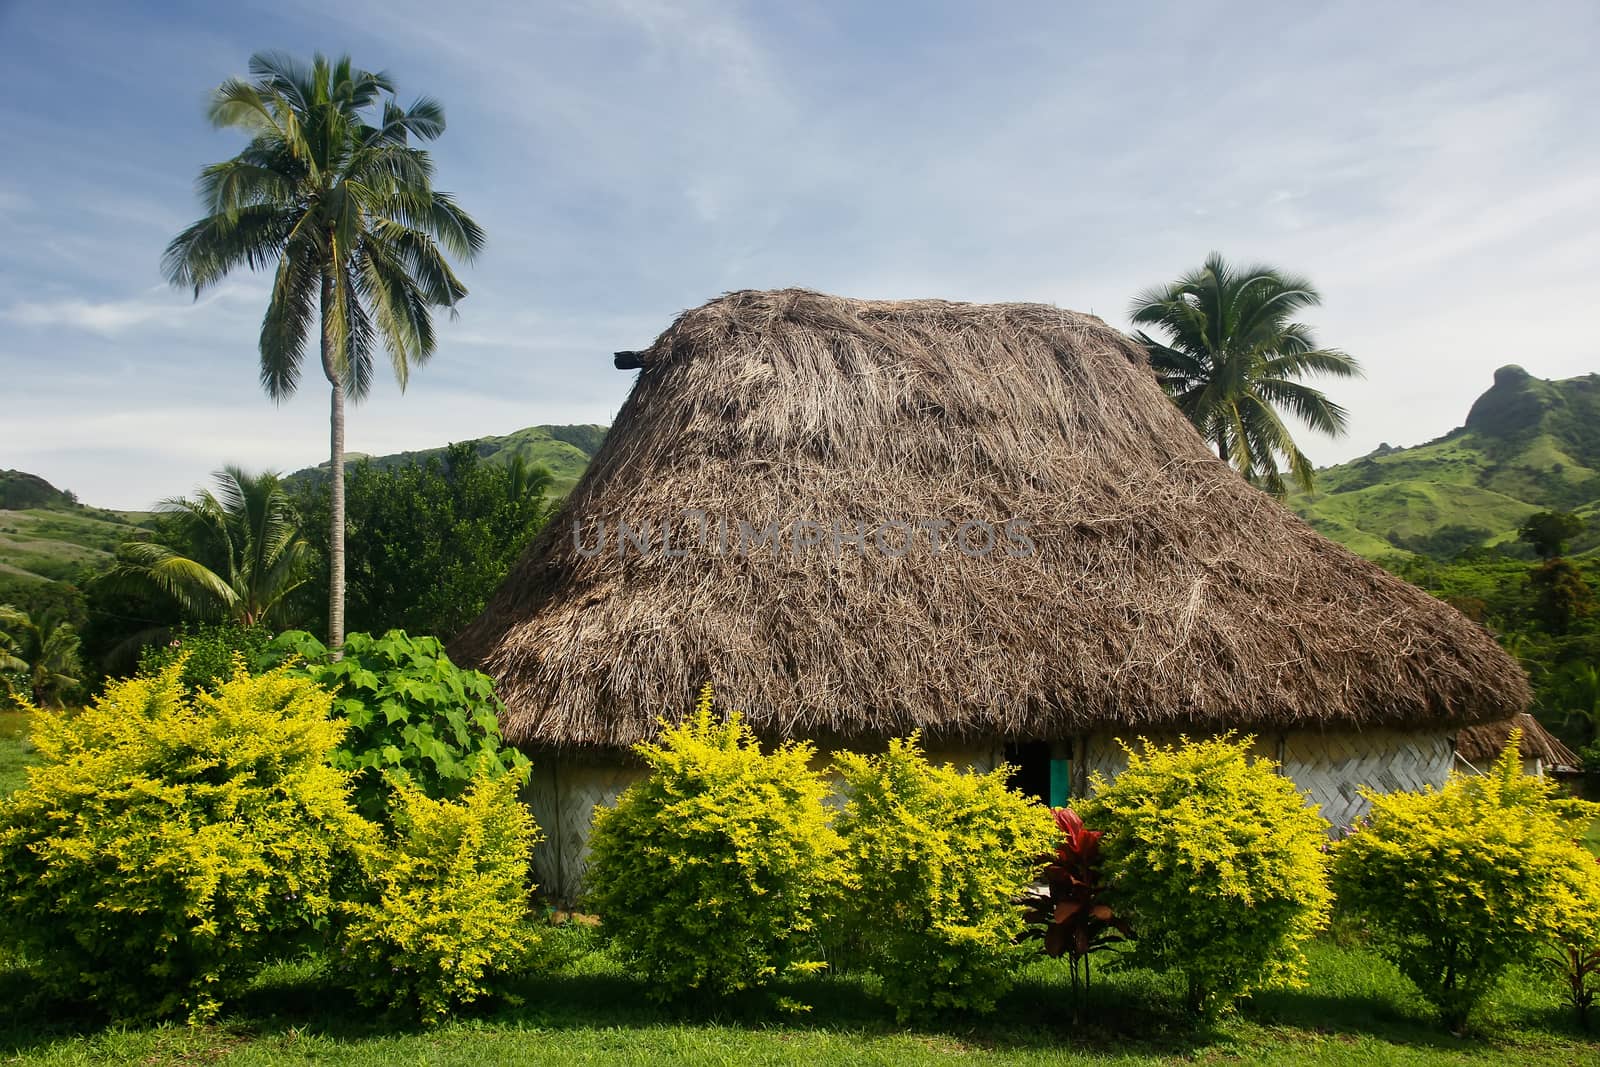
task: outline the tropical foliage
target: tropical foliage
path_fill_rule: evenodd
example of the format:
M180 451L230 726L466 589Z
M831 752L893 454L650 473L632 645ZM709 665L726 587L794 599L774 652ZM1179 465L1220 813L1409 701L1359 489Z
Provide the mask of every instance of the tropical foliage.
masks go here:
M1132 936L1131 926L1116 915L1105 899L1111 890L1102 870L1101 841L1105 833L1087 828L1079 815L1068 807L1052 812L1061 838L1053 853L1040 857L1039 880L1024 898L1026 920L1030 925L1027 935L1040 938L1046 955L1059 958L1064 955L1069 958L1074 988L1089 986L1091 957Z
M1527 671L1535 695L1534 711L1543 724L1580 752L1600 739L1600 619L1593 611L1600 574L1596 561L1559 558L1537 562L1479 553L1447 564L1418 559L1389 561L1395 572L1467 613L1495 634ZM1594 770L1600 771L1600 745L1595 746Z
M1600 869L1593 856L1575 842L1600 807L1562 797L1553 781L1521 772L1520 732L1516 732L1489 774L1455 776L1440 790L1417 793L1365 793L1373 806L1368 821L1335 849L1333 871L1340 909L1374 935L1382 949L1438 1009L1447 1025L1459 1029L1477 1004L1514 963L1533 960L1553 947L1588 949L1600 941Z
M330 757L335 766L353 774L352 799L360 813L382 823L390 818L391 784L399 780L414 785L425 797L438 800L461 796L479 777L525 776L528 761L520 752L502 745L497 717L504 710L487 675L455 666L435 637L412 638L399 630L377 637L352 632L338 657L308 633L293 630L277 637L258 659L263 666L285 665L336 695L331 711L348 726Z
M82 668L79 658L80 639L71 624L49 615L41 616L37 621L26 612L12 605L0 603L0 697L34 701L49 706L57 706L81 684Z
M310 548L301 532L298 516L276 473L250 474L233 465L214 474L215 491L200 488L192 498L178 497L162 501L157 508L166 519L157 530L125 543L118 549L116 565L101 580L115 588L151 589L171 599L189 620L230 621L246 627L282 623L292 595L305 579Z
M476 617L517 559L547 521L553 506L545 495L552 479L548 470L513 457L509 463L486 463L470 443L450 446L443 455L389 469L362 462L351 467L347 480L347 624L350 630L376 632L393 628L450 639ZM297 496L315 547L326 556L330 490L327 480L316 480ZM325 601L325 572L311 583Z
M1358 376L1359 364L1344 352L1319 346L1310 327L1292 318L1299 312L1322 302L1309 280L1266 266L1233 267L1213 252L1201 267L1174 282L1144 291L1132 303L1130 316L1135 325L1161 330L1164 340L1140 331L1138 338L1148 350L1153 369L1182 412L1229 463L1247 477L1280 496L1286 491L1279 461L1304 489L1313 484L1313 465L1296 444L1280 413L1287 412L1319 432L1335 436L1345 432L1346 410L1300 380L1307 375Z
M231 623L183 625L168 642L149 645L140 651L137 674L157 675L174 663L180 664L180 681L190 689L213 688L231 678L240 663L248 665L261 663L275 635L263 626L247 627Z
M765 985L786 972L820 968L816 953L828 907L843 882L838 840L822 803L828 789L820 773L808 766L815 752L809 743L788 743L765 753L738 712L714 716L711 689L704 689L691 717L635 749L649 768L648 776L624 792L613 807L597 809L589 840L588 901L622 955L649 978L651 995L665 1000L692 992L725 993Z
M1105 900L1136 929L1135 957L1158 967L1180 970L1187 982L1187 1006L1192 1012L1213 1013L1255 989L1298 982L1304 969L1303 946L1326 923L1332 901L1322 854L1327 823L1271 761L1249 757L1251 738L1226 737L1167 746L1145 743L1127 750L1128 767L1110 783L1096 775L1091 798L1081 807L1084 819L1103 829L1104 872L1112 887Z
M1540 559L1550 559L1564 554L1570 540L1583 532L1586 524L1580 515L1564 511L1541 511L1529 517L1518 529L1518 537L1532 546Z
M849 891L839 900L837 930L846 958L863 963L881 976L884 996L902 1018L946 1010L989 1011L1010 986L1015 970L1032 952L1017 942L1024 930L1024 913L1016 905L1031 884L1041 855L1055 838L1050 811L1006 786L1009 766L984 775L929 763L915 734L872 756L842 752L834 763L843 783L845 805L838 821L849 865Z
M413 141L432 141L446 130L440 103L424 96L407 108L398 104L390 77L357 69L348 56L332 61L318 54L309 66L279 53L262 53L250 58L252 80L228 79L213 94L209 114L215 126L242 130L251 140L237 156L204 169L198 187L206 215L177 236L166 249L162 267L172 283L200 293L240 267L273 270L273 288L259 340L261 386L277 401L292 395L298 386L308 337L320 338L320 362L331 396L329 641L336 648L343 642L344 402L365 397L374 377L374 351L379 344L387 350L396 380L404 389L411 369L428 360L435 348L432 308L454 308L467 293L444 254L471 260L483 245L483 232L449 195L433 188L433 160Z

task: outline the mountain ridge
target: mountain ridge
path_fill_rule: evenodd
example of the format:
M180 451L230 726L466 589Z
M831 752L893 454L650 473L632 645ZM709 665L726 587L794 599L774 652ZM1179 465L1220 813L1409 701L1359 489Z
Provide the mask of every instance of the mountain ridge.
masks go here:
M1588 520L1589 530L1572 546L1575 554L1595 551L1600 544L1600 373L1555 380L1538 379L1516 364L1499 367L1489 388L1473 402L1462 425L1421 445L1397 448L1385 444L1364 456L1317 471L1314 492L1291 494L1286 503L1323 534L1370 558L1415 555L1446 559L1473 548L1490 548L1514 542L1519 523L1541 510L1573 510Z
M571 490L602 443L608 427L597 424L546 424L527 427L506 434L470 439L466 442L475 446L479 456L489 463L510 463L517 455L530 465L541 465L549 468L554 477L552 492L562 496ZM381 469L390 469L442 456L448 446L374 456L358 453L347 454L345 463L369 462ZM326 478L328 465L324 463L293 472L283 479L290 486Z

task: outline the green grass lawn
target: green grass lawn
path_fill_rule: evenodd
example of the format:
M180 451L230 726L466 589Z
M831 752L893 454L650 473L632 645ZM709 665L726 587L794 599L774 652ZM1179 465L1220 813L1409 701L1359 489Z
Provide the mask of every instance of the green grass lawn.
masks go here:
M1582 844L1598 857L1600 857L1600 818L1597 818L1589 827L1587 831L1580 840Z
M1438 1028L1426 1006L1395 970L1366 951L1318 943L1311 953L1311 984L1304 990L1267 993L1212 1026L1195 1026L1174 1011L1181 990L1170 977L1132 969L1105 974L1075 1012L1064 965L1045 960L1031 967L997 1014L983 1020L955 1016L900 1027L864 980L851 976L809 979L783 986L781 995L812 1006L806 1012L782 1011L764 997L663 1008L648 1001L645 985L580 933L560 932L566 959L545 977L524 981L517 991L522 1001L431 1029L390 1021L359 1007L309 964L281 965L264 975L230 1016L215 1026L112 1027L58 1005L37 1002L21 975L0 976L0 1061L26 1064L157 1063L432 1065L522 1064L1021 1064L1555 1064L1600 1063L1600 1043L1577 1031L1554 986L1541 975L1523 973L1506 983L1479 1015L1474 1037L1455 1037Z
M25 767L34 761L34 751L28 739L27 713L14 709L0 709L0 795L8 794L26 784Z

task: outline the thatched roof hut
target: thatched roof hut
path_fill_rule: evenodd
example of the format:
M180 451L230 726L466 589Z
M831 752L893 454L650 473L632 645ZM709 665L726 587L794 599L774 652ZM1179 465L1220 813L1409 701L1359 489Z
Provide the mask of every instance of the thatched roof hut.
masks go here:
M1461 731L1457 739L1456 752L1476 768L1485 769L1502 754L1514 729L1522 730L1520 751L1525 769L1530 773L1542 774L1547 771L1574 770L1582 767L1582 759L1551 733L1532 714L1522 713L1508 719L1473 726Z
M572 753L612 751L654 734L659 718L681 716L704 681L769 737L806 736L859 743L921 729L934 745L1079 738L1097 732L1451 730L1520 713L1530 700L1524 676L1487 633L1449 607L1324 538L1223 464L1162 392L1137 344L1096 318L1044 305L866 301L785 290L735 292L683 314L645 351L618 354L618 366L641 368L637 382L587 474L451 653L492 673L509 710L504 733L514 743Z
M639 359L644 369L599 454L556 518L452 650L492 672L510 712L505 731L511 741L625 746L653 733L658 717L683 712L704 680L773 735L938 733L1049 736L1109 724L1162 728L1456 724L1505 719L1529 700L1523 675L1486 632L1446 605L1327 540L1220 462L1157 385L1136 345L1095 318L1046 306L863 301L793 290L734 293L684 314ZM739 552L734 536L676 555L613 545L618 524L688 527L687 510L760 528L900 522L933 521L1022 521L1036 550L1029 558L928 551L928 537L903 557L845 544Z

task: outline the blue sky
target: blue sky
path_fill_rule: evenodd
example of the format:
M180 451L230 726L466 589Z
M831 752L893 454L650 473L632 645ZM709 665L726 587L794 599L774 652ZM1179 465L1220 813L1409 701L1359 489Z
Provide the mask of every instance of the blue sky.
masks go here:
M425 92L445 102L450 130L435 147L440 179L489 231L488 250L465 274L472 293L404 397L389 383L351 414L348 447L369 453L421 447L548 422L609 422L633 379L610 368L610 351L646 345L679 311L730 289L801 285L860 297L1043 301L1095 313L1122 327L1131 294L1198 264L1210 249L1307 273L1326 296L1311 322L1367 366L1367 380L1328 387L1353 413L1347 439L1304 439L1319 463L1431 438L1457 425L1496 367L1513 361L1546 378L1600 371L1600 119L1600 4L1574 3L1240 4L736 4L639 0L491 5L357 0L255 4L0 2L0 465L33 471L101 506L136 508L195 486L224 461L288 471L326 458L326 397L317 387L276 408L256 387L256 338L267 280L243 274L198 301L164 286L157 266L164 243L199 213L191 185L200 167L237 151L240 135L207 126L206 93L260 50L351 52L360 66L388 69L405 98Z

